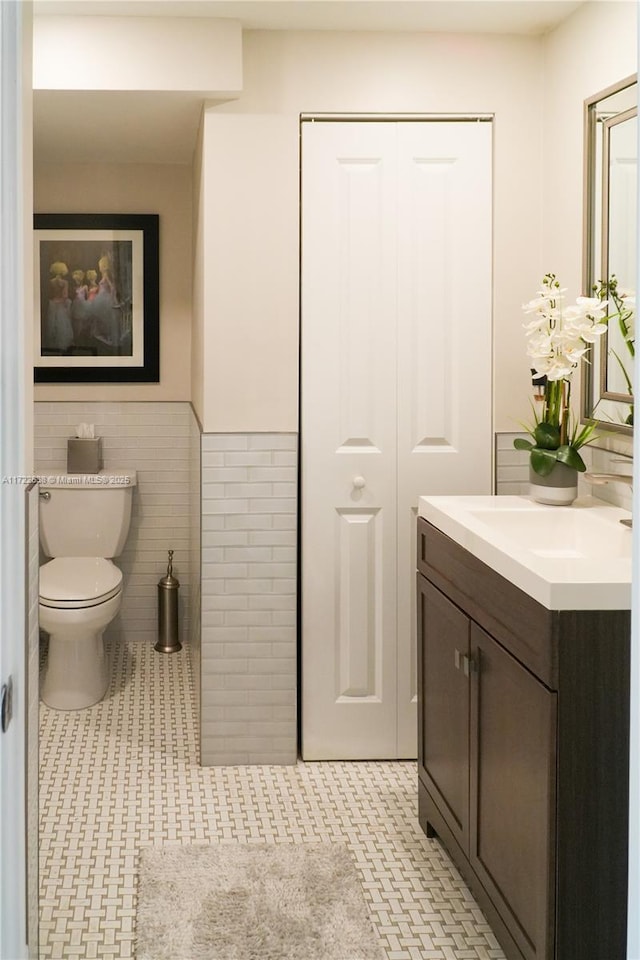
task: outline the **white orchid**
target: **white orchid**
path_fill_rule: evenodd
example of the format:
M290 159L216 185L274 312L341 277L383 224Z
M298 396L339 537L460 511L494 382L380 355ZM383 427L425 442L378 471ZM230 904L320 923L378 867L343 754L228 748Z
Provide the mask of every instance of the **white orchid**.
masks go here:
M544 390L542 410L529 430L532 440L517 439L514 443L517 448L529 451L532 468L541 475L547 475L558 462L582 471L586 469L578 449L592 439L593 423L581 428L577 425L571 426L570 396L572 376L588 352L589 348L607 329L609 302L601 290L595 297L578 297L573 305L564 306L566 289L561 287L554 274L546 274L535 298L522 306L526 317L523 325L527 340L527 355L530 359L534 376L542 379Z
M526 315L535 315L523 323L528 340L527 354L532 360L534 373L552 380L569 379L587 352L589 344L594 343L607 329L606 321L609 302L598 297L578 297L575 304L563 308L565 288L561 288L554 274L547 274L543 280L543 284L536 297L522 307Z
M588 353L589 346L605 333L611 320L617 318L624 339L631 354L635 352L634 320L635 314L635 295L633 291L618 290L616 277L595 287L593 297L577 297L575 304L564 306L566 288L561 288L554 274L546 274L535 298L522 306L527 319L523 322L527 340L527 352L536 380L544 385L542 411L535 410L535 426L528 428L532 441L518 438L513 442L517 449L529 450L531 466L536 473L546 477L558 462L581 471L587 469L578 450L593 439L594 422L581 427L571 420L571 377Z

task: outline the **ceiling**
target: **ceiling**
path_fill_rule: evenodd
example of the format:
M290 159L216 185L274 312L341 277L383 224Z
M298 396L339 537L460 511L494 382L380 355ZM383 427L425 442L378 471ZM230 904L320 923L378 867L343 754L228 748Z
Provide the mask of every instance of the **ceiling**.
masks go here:
M36 15L212 17L239 19L245 29L346 30L512 33L534 35L549 31L582 4L582 0L36 0L34 7Z
M146 16L230 18L240 21L244 29L495 33L506 34L540 35L552 29L582 5L582 0L34 0L35 16ZM137 94L39 90L34 92L34 149L36 162L140 162L190 163L201 109L200 99L186 94ZM85 133L81 143L74 133L74 118L84 117ZM85 127L93 118L93 130Z

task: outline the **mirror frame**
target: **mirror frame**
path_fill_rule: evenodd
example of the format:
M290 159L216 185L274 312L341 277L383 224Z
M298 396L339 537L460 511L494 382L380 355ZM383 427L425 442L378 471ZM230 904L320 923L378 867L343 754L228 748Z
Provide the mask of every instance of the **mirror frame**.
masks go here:
M590 97L584 101L584 189L583 212L583 268L582 287L585 296L590 296L594 284L600 279L601 265L608 250L609 199L608 182L608 139L603 145L602 167L601 210L596 209L597 186L596 175L598 160L596 154L597 106L600 102L637 84L637 74L633 74ZM594 362L594 348L592 344L586 356L587 361L582 368L581 391L581 418L583 422L596 423L601 430L628 435L633 435L633 425L597 419L593 414L595 407L600 400L605 399L628 404L630 399L624 395L607 391L607 349L601 349L597 373ZM609 127L631 117L638 112L636 107L622 111L605 122ZM596 251L598 239L600 243L600 263L596 263ZM597 375L598 401L594 402ZM596 228L599 222L601 236L596 238ZM605 344L608 334L604 334L603 340Z

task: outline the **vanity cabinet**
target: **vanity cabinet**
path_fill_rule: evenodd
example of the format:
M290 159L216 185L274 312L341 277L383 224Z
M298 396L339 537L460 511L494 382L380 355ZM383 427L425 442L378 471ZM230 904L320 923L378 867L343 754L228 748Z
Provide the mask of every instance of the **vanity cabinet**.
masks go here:
M418 521L418 606L419 820L428 837L437 835L469 884L510 960L624 960L626 953L629 679L629 611L552 611L545 608L420 517Z

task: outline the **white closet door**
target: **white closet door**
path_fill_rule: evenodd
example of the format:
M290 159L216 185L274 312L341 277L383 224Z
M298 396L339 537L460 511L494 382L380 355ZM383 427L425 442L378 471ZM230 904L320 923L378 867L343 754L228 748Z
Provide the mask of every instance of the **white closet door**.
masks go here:
M396 189L395 128L385 123L317 123L304 125L302 196L302 350L301 373L303 698L302 738L304 759L394 757L396 748L396 671L394 638L396 629L396 364Z
M301 401L302 660L302 749L305 760L416 756L414 603L416 503L420 493L490 492L490 128L488 124L361 122L305 123L303 127ZM474 174L469 158L480 151L481 175ZM484 271L479 289L473 286Z
M487 122L398 123L398 317L397 321L398 529L398 757L414 757L417 750L417 723L415 577L417 501L420 495L490 494L492 469L491 257L492 243L492 124Z

